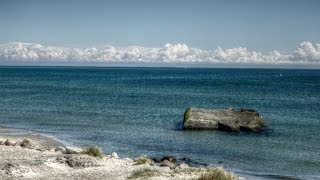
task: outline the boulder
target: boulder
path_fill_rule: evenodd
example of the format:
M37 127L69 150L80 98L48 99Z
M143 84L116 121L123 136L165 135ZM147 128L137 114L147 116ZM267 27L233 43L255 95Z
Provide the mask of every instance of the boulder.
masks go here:
M96 167L101 165L100 160L96 158L91 156L85 155L66 155L63 157L57 157L57 161L59 162L63 162L64 161L71 167L75 168L79 168Z
M211 130L235 131L257 131L261 130L266 127L264 120L260 114L256 111L251 109L242 109L239 111L230 108L228 109L205 109L193 108L189 108L185 111L183 125L183 129Z

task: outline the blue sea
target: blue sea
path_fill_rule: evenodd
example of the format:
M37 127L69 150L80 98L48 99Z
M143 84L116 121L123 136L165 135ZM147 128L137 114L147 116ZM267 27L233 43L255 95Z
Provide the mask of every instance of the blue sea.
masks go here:
M0 125L53 136L64 142L79 146L96 145L101 147L107 153L116 152L122 157L132 157L143 155L154 157L160 157L164 155L171 155L181 158L186 158L196 164L211 165L216 164L240 172L265 175L284 176L306 179L320 179L320 70L268 69L160 68L119 68L85 67L9 67L1 66L0 71ZM188 131L182 130L182 125L184 110L189 107L208 108L252 108L258 111L264 118L268 126L267 130L260 132L242 132L238 133L215 131Z

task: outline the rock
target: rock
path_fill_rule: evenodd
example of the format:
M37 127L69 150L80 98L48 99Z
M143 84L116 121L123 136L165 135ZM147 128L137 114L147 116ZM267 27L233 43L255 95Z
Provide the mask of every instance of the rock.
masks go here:
M111 155L112 158L114 158L118 159L119 158L117 153L115 152L114 151Z
M31 142L31 140L29 139L24 139L20 145L21 147L30 148L32 147Z
M58 147L54 149L56 150L53 151L57 152L61 152L62 154L66 154L66 148L61 146Z
M37 147L39 148L35 148L35 150L43 152L46 151L51 150L45 147Z
M151 159L148 159L147 164L150 164L148 165L154 166L158 164Z
M161 159L156 157L154 157L150 159L156 163L160 163L161 161Z
M8 139L4 142L4 145L9 146L13 146L15 144Z
M60 163L66 163L67 159L64 155L59 155L56 157L56 161Z
M189 165L184 163L179 164L176 168L177 169L185 169L189 168Z
M78 154L78 152L72 149L66 148L66 154Z
M176 163L176 158L173 156L165 156L160 160L162 161L167 160L172 163Z
M189 108L185 111L183 125L183 129L211 130L235 131L257 131L261 130L266 127L264 120L260 114L256 111L251 109L242 109L239 111L232 109L207 109Z
M66 154L80 154L83 150L81 148L73 147L67 147L66 150Z
M97 158L91 156L85 155L73 155L69 156L64 156L65 160L66 158L65 162L71 167L75 168L79 168L94 167L99 166L101 165ZM63 158L60 158L58 161L60 160L60 162L63 161Z
M6 174L17 177L20 176L22 176L27 173L30 172L30 168L26 166L24 166L14 163L6 163L2 169L5 173Z
M0 145L4 145L4 142L2 141L0 141Z
M177 166L175 164L167 160L166 160L162 161L163 162L159 165L161 166L168 167L171 169L173 169Z

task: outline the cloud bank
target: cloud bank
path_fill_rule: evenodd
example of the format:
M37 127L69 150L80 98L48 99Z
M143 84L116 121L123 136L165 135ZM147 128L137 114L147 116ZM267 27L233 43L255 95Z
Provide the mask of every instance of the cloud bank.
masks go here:
M46 46L34 43L10 42L12 43L0 44L0 64L38 64L36 63L45 64L69 63L84 64L92 63L115 64L126 64L130 63L143 64L213 64L245 64L268 65L282 65L280 64L297 65L301 64L310 65L320 65L320 44L313 44L309 42L302 42L298 48L290 53L286 54L283 54L275 50L275 51L264 53L252 51L244 47L225 49L218 47L217 48L208 50L190 47L185 44L167 44L160 48L154 48L137 46L121 47L107 46L99 48L92 47L90 48L73 48L53 46Z

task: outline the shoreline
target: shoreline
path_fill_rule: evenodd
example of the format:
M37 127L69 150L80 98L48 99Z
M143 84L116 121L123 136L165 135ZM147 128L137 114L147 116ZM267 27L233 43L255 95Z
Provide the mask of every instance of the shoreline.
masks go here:
M43 134L27 133L18 132L19 130L1 126L0 129L0 179L32 179L36 180L45 179L53 180L60 179L90 179L94 180L99 179L126 179L131 178L136 171L141 171L146 169L157 173L147 178L150 179L197 179L206 170L203 168L194 168L184 164L176 164L174 168L170 167L174 163L170 163L165 166L152 164L148 162L139 164L133 159L127 158L119 158L115 152L110 155L106 154L102 158L94 157L82 153L84 149L73 146L67 146L61 142L56 138L49 137ZM26 145L22 145L26 140L30 143ZM139 179L144 177L138 177L132 179Z
M64 173L71 174L76 173L77 175L82 174L89 173L90 168L96 168L91 170L93 174L94 179L99 179L100 171L105 171L106 167L111 168L113 166L126 166L127 169L117 169L119 176L113 176L112 174L108 174L100 178L100 179L112 177L114 179L127 179L129 175L138 169L145 168L156 168L162 175L153 177L150 179L194 179L199 177L206 169L211 168L208 166L194 166L183 161L177 168L182 164L184 165L183 171L190 169L192 173L180 173L175 177L173 173L175 169L172 169L167 166L151 166L147 163L139 166L135 165L134 159L128 158L123 158L113 157L110 155L106 155L102 161L110 161L107 166L101 166L99 165L85 168L83 170L76 168L73 173L66 163L56 162L57 157L61 156L61 152L54 151L59 147L68 148L80 152L83 148L74 146L70 146L61 141L57 138L45 134L33 133L22 130L0 126L0 141L4 142L8 139L13 142L21 142L25 139L29 139L35 147L31 148L23 148L15 146L8 146L0 145L0 154L7 154L10 152L9 158L1 158L0 166L2 170L6 169L6 165L10 164L14 164L18 165L17 170L13 170L13 172L4 172L0 173L0 177L4 177L7 175L9 179L12 178L22 177L27 179L30 178L34 179L46 177L47 180L51 178L47 172L38 173L36 169L32 169L27 172L27 170L23 171L19 165L20 161L15 158L11 158L13 153L14 155L16 150L18 154L17 156L24 161L45 161L40 165L39 169L48 168L52 171L63 170L62 178ZM260 180L279 179L300 179L295 177L263 174L259 174L252 172L247 172L235 171L234 173L237 177L237 179L256 179ZM57 175L52 179L60 179ZM96 170L99 166L102 170ZM23 167L28 165L22 163ZM41 156L42 152L46 156ZM97 162L103 164L107 162ZM32 156L28 157L29 152ZM37 158L39 155L41 158ZM56 157L55 159L51 157ZM48 167L41 167L46 166Z

